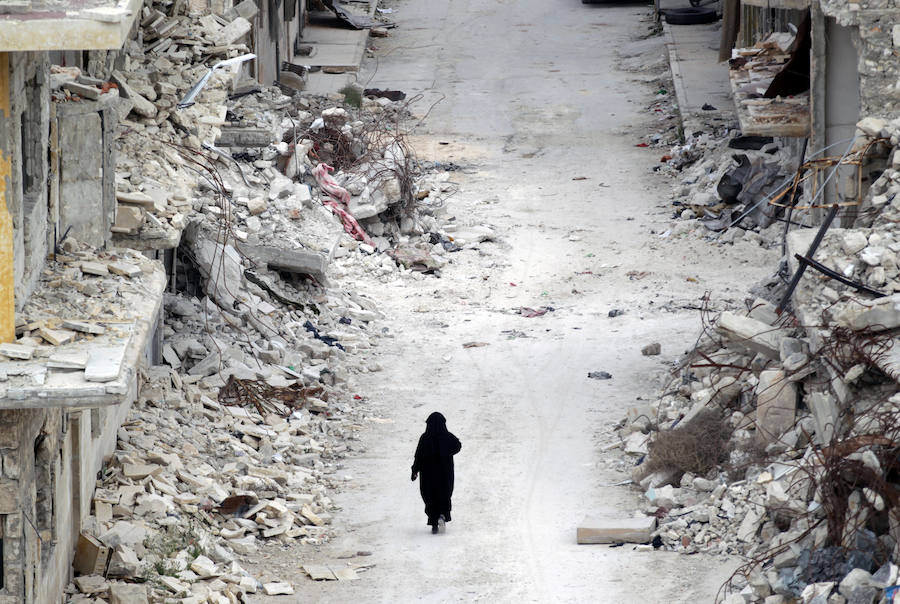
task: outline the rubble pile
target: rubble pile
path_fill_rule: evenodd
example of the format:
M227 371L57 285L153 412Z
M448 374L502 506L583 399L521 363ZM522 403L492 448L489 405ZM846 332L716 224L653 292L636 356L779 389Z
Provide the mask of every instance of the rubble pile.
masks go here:
M179 597L181 602L240 602L246 593L294 593L279 582L262 585L239 565L239 556L252 556L264 540L319 542L329 538L332 503L326 492L341 481L333 475L341 459L350 449L361 419L349 402L320 382L308 387L272 386L252 378L234 378L220 396L204 388L198 377L161 366L152 368L136 405L118 433L118 446L95 493L90 540L113 551L105 577L122 581L147 581L152 601Z
M892 146L886 166L865 197L859 222L868 226L827 230L813 258L849 282L828 278L812 266L807 268L792 296L791 312L779 314L773 304L759 298L748 300L747 309L704 318L704 331L695 349L681 362L678 372L655 403L631 407L620 429L625 452L637 460L631 476L647 498L646 515L658 518L654 544L678 551L737 554L748 560L732 580L726 602L890 602L899 577L896 562L900 553L900 504L895 495L900 485L900 364L894 331L900 324L897 302L898 269L896 255L900 248L894 234L897 191L900 122L863 120L859 125L859 148L872 142ZM788 239L789 254L806 255L816 229L792 230Z
M693 230L702 236L714 237L722 243L732 243L743 236L756 237L760 244L769 247L780 242L783 228L776 228L775 219L782 209L763 201L786 183L797 167L793 152L770 139L755 137L734 137L733 132L725 131L719 136L703 133L670 150L667 163L673 176L679 178L673 189L673 204L681 221L672 227L672 234L685 234ZM728 228L742 216L740 221L741 228ZM696 229L702 225L706 229Z
M64 67L57 93L74 103L80 86L90 87L117 107L119 118L116 193L121 219L114 228L118 242L142 249L177 247L165 308L160 365L149 369L136 403L119 431L117 446L104 471L76 557L77 576L68 601L124 601L237 602L250 593L291 594L294 587L282 582L262 584L241 567L240 557L252 557L264 543L320 543L332 537L330 492L342 483L335 473L365 419L361 396L350 393L351 374L382 369L368 354L381 338L392 335L378 325L383 316L365 290L364 280L423 279L424 273L437 274L458 253L496 236L488 226L459 224L444 214L443 200L456 190L449 172L437 164L419 164L404 139L402 124L409 115L406 104L383 97L365 98L357 108L339 98L301 96L279 88L259 89L242 81L240 68L216 69L188 108L177 105L217 60L247 52L242 16L226 19L185 13L183 3L157 2L144 7L141 35L118 61L111 86ZM366 565L347 566L332 573L345 581ZM109 566L96 565L109 552Z

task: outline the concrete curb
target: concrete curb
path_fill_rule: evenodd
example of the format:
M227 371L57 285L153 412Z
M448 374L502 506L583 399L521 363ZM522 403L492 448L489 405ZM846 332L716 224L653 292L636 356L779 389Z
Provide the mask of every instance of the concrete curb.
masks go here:
M703 82L695 82L687 80L681 67L681 60L678 53L678 44L672 26L665 22L663 17L662 24L666 47L678 108L679 119L682 129L685 134L695 131L707 129L714 125L720 126L730 123L737 125L738 122L732 99L728 107L719 107L714 111L707 111L699 112L696 107L692 112L689 108L687 89L693 85L702 86ZM690 27L688 26L674 26L678 27Z
M685 129L685 117L682 109L687 105L687 98L677 52L677 45L670 26L662 17L662 24L665 40L665 45L670 67L670 71L673 81L678 109L679 119L683 133Z

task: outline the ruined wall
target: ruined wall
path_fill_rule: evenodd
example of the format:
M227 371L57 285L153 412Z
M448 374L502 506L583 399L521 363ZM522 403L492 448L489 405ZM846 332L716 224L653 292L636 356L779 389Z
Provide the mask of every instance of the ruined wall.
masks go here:
M46 52L10 53L10 67L11 123L8 132L9 139L6 143L12 160L11 189L9 193L9 209L13 217L14 240L15 294L17 308L21 308L34 288L53 238L48 219L47 203L49 120L49 85L48 78L49 60Z
M40 554L40 539L34 527L36 495L34 463L34 448L35 440L46 417L46 410L23 410L19 411L0 411L0 456L2 460L2 473L0 477L0 530L2 534L3 555L2 562L2 587L0 591L0 604L14 604L33 601L36 571Z
M856 28L854 39L858 54L858 71L860 79L860 117L879 117L892 119L900 116L900 39L900 5L894 0L863 0L851 3L844 0L824 0L820 3L822 11L826 16L835 18L839 25Z
M117 431L132 405L130 396L125 402L112 407L89 410L44 409L0 411L0 540L3 554L0 560L0 604L40 604L56 602L70 578L75 544L84 519L88 513L97 475L105 458L114 449Z

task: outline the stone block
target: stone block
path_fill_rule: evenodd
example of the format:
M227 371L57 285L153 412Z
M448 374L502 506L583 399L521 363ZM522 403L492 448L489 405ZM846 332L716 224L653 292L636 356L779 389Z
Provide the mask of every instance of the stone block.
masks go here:
M35 347L11 343L6 343L4 344L0 344L0 354L12 359L28 360L32 358L35 350Z
M656 526L656 519L652 517L644 517L640 518L622 518L586 519L577 529L577 542L581 544L626 543L645 543L649 541Z
M222 127L216 146L239 147L268 147L274 138L270 129L243 127Z
M253 18L258 12L258 8L256 4L253 0L244 0L234 6L234 10L239 16L249 20Z
M770 359L775 360L779 359L780 353L780 343L781 337L780 330L755 319L742 316L726 311L720 315L717 325L717 330L734 344L750 351L761 354Z
M141 116L151 118L156 116L157 112L157 108L153 103L133 89L128 83L124 76L121 72L114 71L111 76L111 81L118 86L120 95L133 103L131 111Z
M19 511L18 482L6 481L0 480L0 515L13 514Z
M124 232L133 233L139 230L143 226L145 210L139 206L125 205L121 204L117 206L115 222L113 226L118 230Z
M761 439L766 442L772 442L776 440L793 427L797 401L797 383L787 380L785 372L781 370L767 370L761 372L756 389L757 403L757 431Z
M117 583L110 586L109 595L109 600L110 604L148 604L148 599L146 589L142 584L133 584Z
M864 329L868 328L877 331L887 330L900 326L900 293L882 298L868 301L855 299L849 301L836 318L839 324L855 329Z
M810 410L816 426L816 431L814 439L817 444L823 445L830 442L834 434L839 415L839 410L834 397L827 393L813 391L806 396L805 401L807 406Z
M74 331L98 335L105 333L106 328L101 325L89 322L70 320L62 321L61 327Z
M81 593L90 594L102 594L109 590L109 582L103 577L99 575L89 575L87 576L79 576L74 579L74 583Z
M108 267L111 272L117 275L130 278L134 278L140 276L143 271L136 265L131 263L120 261L117 261L109 263Z
M768 325L775 325L780 318L776 311L776 307L769 302L761 298L756 298L751 307L748 313L749 317Z
M62 87L70 92L87 99L96 100L100 97L101 91L97 87L82 84L75 82L65 82Z
M124 345L120 346L104 347L98 347L92 348L89 352L87 364L85 370L85 380L96 382L106 382L111 381L117 378L121 370L125 349Z
M644 346L641 350L642 355L647 356L653 356L661 354L661 344L657 342Z
M82 262L78 265L84 275L107 276L109 272L107 265L101 262Z
M238 17L216 35L213 42L218 45L229 45L237 42L251 31L252 25L245 17Z
M38 335L50 344L55 346L59 346L70 342L75 336L74 332L66 330L42 327L37 331Z

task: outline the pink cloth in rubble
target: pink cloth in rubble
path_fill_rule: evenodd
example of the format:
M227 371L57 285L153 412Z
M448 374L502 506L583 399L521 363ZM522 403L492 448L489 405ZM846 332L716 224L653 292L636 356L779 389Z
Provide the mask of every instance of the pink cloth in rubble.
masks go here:
M356 239L374 247L374 243L354 217L350 214L348 206L351 196L349 192L337 183L330 173L334 171L333 167L320 162L313 170L312 173L320 187L329 197L330 201L323 201L323 205L330 207L334 213L338 215L342 221L345 231Z

